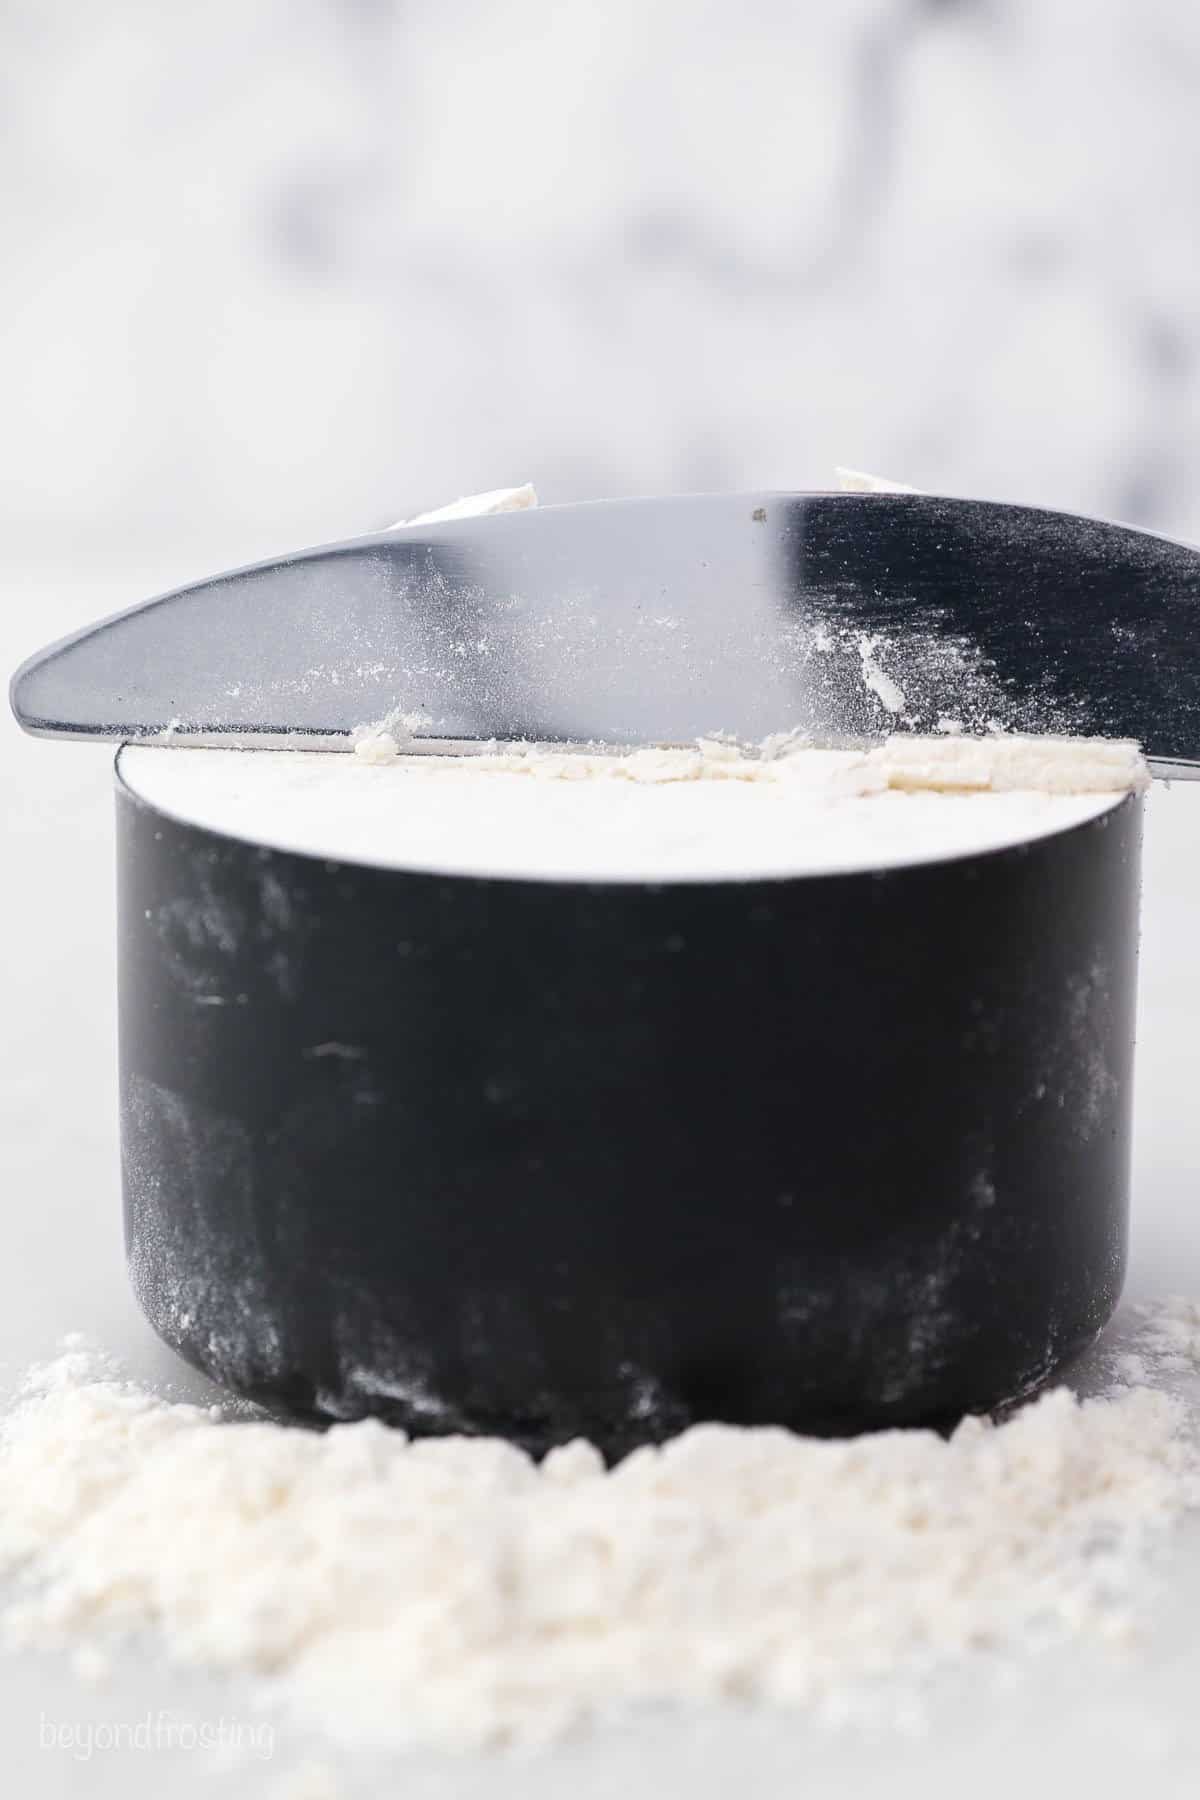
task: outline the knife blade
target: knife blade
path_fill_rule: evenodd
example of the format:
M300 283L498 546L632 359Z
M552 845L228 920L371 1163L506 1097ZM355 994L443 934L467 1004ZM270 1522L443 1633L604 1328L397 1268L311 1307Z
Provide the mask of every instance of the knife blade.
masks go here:
M591 502L426 524L297 552L173 591L99 622L29 658L11 680L11 707L27 732L73 738L350 749L356 729L394 710L418 717L412 748L467 749L492 740L610 745L683 742L722 730L748 743L794 731L822 741L858 742L899 730L1012 730L1137 738L1158 774L1200 775L1200 550L1135 528L1049 510L913 493L751 493Z

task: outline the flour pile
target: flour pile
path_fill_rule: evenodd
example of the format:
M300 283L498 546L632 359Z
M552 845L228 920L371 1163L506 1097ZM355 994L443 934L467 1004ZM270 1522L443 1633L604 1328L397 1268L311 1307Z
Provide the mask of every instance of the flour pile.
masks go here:
M948 1441L920 1430L821 1442L774 1429L696 1428L662 1447L640 1449L609 1472L592 1446L577 1441L536 1463L503 1441L459 1439L414 1441L371 1420L317 1433L162 1401L119 1380L78 1349L34 1375L0 1431L0 1567L15 1579L3 1623L10 1644L69 1646L93 1662L111 1640L151 1633L173 1661L239 1674L315 1731L357 1746L539 1744L593 1717L643 1704L737 1700L853 1717L892 1689L966 1656L1003 1656L1079 1636L1119 1642L1134 1630L1149 1544L1191 1500L1195 1466L1178 1401L1145 1387L1085 1402L1059 1389L998 1426L967 1419Z

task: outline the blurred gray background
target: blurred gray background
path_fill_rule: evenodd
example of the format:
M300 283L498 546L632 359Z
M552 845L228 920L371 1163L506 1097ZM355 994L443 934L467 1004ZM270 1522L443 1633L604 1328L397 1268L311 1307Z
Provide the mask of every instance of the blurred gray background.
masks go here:
M533 478L546 500L669 490L826 484L834 461L881 470L920 486L1091 510L1200 537L1200 5L1181 0L557 0L0 0L0 397L0 524L6 543L91 554L194 541L221 560L363 530L463 492Z

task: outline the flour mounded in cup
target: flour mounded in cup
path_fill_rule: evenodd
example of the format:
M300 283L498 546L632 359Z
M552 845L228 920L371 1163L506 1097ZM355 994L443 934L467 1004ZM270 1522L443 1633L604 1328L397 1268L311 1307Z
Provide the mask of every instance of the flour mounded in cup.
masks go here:
M1093 819L1145 784L1145 767L1135 746L1118 741L999 736L979 738L897 736L869 752L784 744L778 753L753 753L714 737L689 748L651 747L620 753L524 746L453 756L389 751L369 767L357 756L322 753L126 748L120 772L132 792L180 820L233 837L303 854L412 870L516 879L645 882L761 879L903 866L968 855L1030 841Z

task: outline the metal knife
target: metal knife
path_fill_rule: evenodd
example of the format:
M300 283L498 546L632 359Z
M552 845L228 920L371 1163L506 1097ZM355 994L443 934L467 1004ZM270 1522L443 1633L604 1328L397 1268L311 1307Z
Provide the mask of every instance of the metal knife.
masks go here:
M750 493L555 506L410 527L290 554L162 595L89 627L31 657L11 680L11 704L20 724L35 735L347 750L356 729L394 710L417 718L411 748L469 750L491 740L622 745L683 742L722 731L749 743L792 731L823 741L856 742L900 730L1017 730L1136 738L1159 775L1200 775L1200 549L1133 528L1042 509L911 493Z

